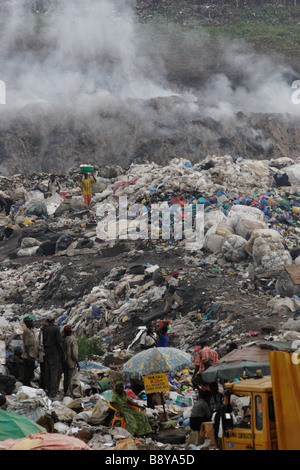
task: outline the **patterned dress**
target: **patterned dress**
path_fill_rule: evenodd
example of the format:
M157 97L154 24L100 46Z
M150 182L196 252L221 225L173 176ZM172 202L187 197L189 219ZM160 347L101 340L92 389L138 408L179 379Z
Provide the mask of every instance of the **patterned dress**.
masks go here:
M140 412L128 406L128 400L130 400L125 391L120 396L114 389L111 394L110 401L113 405L115 403L119 409L123 412L126 424L126 428L133 437L137 431L140 436L149 434L153 432L148 420L147 416Z

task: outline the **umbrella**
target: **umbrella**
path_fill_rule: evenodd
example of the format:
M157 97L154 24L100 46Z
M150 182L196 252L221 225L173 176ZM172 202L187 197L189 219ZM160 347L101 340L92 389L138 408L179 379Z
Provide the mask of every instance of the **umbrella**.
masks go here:
M45 429L26 417L15 413L3 410L0 410L0 441L3 441L7 439L12 437L16 439L25 437L33 433L42 432L46 432L46 429Z
M262 373L264 375L270 375L270 371L269 354L270 350L276 350L289 349L292 343L288 342L263 341L259 341L245 346L240 349L236 349L232 351L202 373L202 377L205 382L217 381L218 379L229 380L240 377L245 373L249 377L254 377L258 368Z
M190 355L176 348L167 347L161 348L154 347L141 352L132 357L129 361L124 364L122 375L126 378L130 378L137 379L149 375L179 371L189 366L192 366L192 360ZM162 392L161 395L165 418L166 420L166 414Z
M122 375L126 378L138 379L144 376L167 372L176 372L192 365L192 359L190 355L176 348L167 347L165 348L156 347L138 353L125 363L123 367Z

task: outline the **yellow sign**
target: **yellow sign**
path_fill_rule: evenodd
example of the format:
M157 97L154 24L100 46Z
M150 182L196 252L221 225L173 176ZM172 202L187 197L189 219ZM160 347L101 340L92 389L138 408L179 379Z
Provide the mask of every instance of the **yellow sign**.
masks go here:
M144 379L145 393L154 393L158 392L169 391L170 387L169 386L168 374L166 373L162 373L160 374L156 374L145 376Z

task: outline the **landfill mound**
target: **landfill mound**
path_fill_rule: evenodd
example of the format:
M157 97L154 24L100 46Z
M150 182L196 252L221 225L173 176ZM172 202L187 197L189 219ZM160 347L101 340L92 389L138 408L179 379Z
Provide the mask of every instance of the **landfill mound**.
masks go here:
M86 117L82 116L71 116L66 112L56 114L39 107L21 112L17 118L10 119L5 113L0 120L0 133L1 169L3 174L10 175L21 173L28 174L33 172L64 173L72 166L78 166L84 161L91 161L95 164L106 165L108 161L126 168L132 163L154 162L164 166L174 157L186 158L196 164L210 155L220 155L228 154L233 156L254 159L267 159L285 157L296 159L299 155L299 147L298 143L300 127L299 122L286 115L255 114L247 115L239 113L232 118L218 120L203 116L190 116L185 110L186 103L181 97L172 97L130 102L116 110ZM127 117L120 122L120 113L125 113ZM150 136L148 127L152 129ZM178 113L174 112L178 106ZM140 118L141 113L145 118Z
M200 341L205 340L223 358L231 341L239 347L261 342L269 344L300 339L299 313L300 309L299 233L300 229L300 165L291 159L251 160L226 155L222 157L210 157L194 165L190 160L175 158L165 167L154 163L132 164L127 171L119 167L94 167L95 181L91 206L86 210L81 193L79 168L73 168L66 174L57 175L61 187L58 193L50 194L47 189L48 175L41 173L1 178L1 196L13 201L9 213L1 213L0 270L0 294L1 300L0 337L6 346L7 363L17 346L22 346L22 321L29 313L34 317L36 332L50 312L61 329L68 323L77 338L99 338L103 351L80 363L79 375L83 392L77 396L51 400L39 386L39 366L31 387L24 387L19 380L9 400L9 410L32 418L53 432L79 437L93 449L186 449L189 432L188 419L194 397L191 381L192 367L170 377L170 391L166 398L167 421L161 420L164 413L161 403L157 402L154 410L147 408L147 415L158 438L134 440L128 431L110 426L112 415L107 402L114 382L120 375L124 363L140 350L139 339L147 322L152 321L157 327L166 320L170 326L170 345L194 356ZM180 237L175 218L170 218L171 237L163 238L163 224L152 227L155 204L160 204L161 223L164 212L182 215L188 207L200 207L204 213L204 241L199 247L195 225L185 228ZM164 314L166 282L174 269L179 271L179 294L183 300L182 306L174 301L169 312ZM116 222L119 231L115 237L103 238L106 226ZM133 226L137 213L147 219L147 224ZM116 218L106 219L112 208L118 209ZM144 402L143 392L136 398ZM129 237L120 239L125 230ZM203 448L211 446L209 439Z

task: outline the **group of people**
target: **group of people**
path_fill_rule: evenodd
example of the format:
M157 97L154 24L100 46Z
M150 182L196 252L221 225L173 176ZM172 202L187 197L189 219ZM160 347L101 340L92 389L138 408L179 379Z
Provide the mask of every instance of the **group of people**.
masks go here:
M54 317L48 315L45 319L37 335L34 330L34 321L32 317L28 316L24 318L23 323L22 346L16 347L12 356L7 358L6 366L0 377L0 393L7 395L11 394L14 388L16 381L20 381L24 386L32 386L31 383L35 378L35 370L38 364L40 368L38 379L39 385L47 394L50 398L55 399L59 394L59 390L60 380L63 374L64 396L73 396L73 378L77 370L79 370L77 341L70 326L66 325L61 333L60 328L54 324Z

